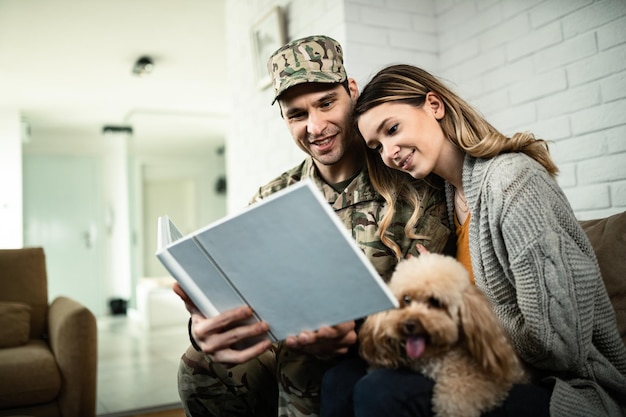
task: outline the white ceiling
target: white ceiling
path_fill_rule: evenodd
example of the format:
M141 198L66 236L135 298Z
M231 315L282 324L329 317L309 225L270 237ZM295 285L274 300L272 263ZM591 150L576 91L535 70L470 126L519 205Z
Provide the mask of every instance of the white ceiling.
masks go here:
M164 140L191 141L210 141L215 138L223 139L228 108L224 0L0 0L0 108L18 109L30 126L33 139L48 135L99 136L104 125L130 125L134 128L133 142L137 146L160 143ZM152 74L139 78L131 73L134 63L142 55L151 56L155 64Z

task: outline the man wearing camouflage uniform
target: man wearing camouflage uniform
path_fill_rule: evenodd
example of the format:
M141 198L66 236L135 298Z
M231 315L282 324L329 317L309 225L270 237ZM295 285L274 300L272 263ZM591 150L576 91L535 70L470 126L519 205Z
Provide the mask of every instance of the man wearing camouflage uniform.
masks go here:
M346 76L341 46L333 39L323 36L314 36L293 41L275 52L269 59L268 67L283 118L297 145L309 156L300 164L259 189L252 203L305 178L313 180L376 269L387 280L398 262L395 254L382 243L377 233L378 224L385 210L384 200L374 189L368 177L364 142L354 134L349 120L352 107L358 95L357 83ZM175 290L181 295L192 315L189 326L192 345L183 355L179 370L179 394L188 416L226 416L301 417L318 415L320 385L324 371L355 351L356 335L354 322L303 333L272 345L267 339L239 352L230 348L235 342L262 334L267 330L267 324L242 325L241 321L252 314L246 306L209 318L202 317L178 286ZM417 254L415 244L422 243L431 252L442 252L450 234L442 191L431 188L422 182L415 182L422 190L424 212L414 229L416 234L429 237L425 240L410 240L403 231L411 210L401 210L389 228L390 238L398 244L403 256Z

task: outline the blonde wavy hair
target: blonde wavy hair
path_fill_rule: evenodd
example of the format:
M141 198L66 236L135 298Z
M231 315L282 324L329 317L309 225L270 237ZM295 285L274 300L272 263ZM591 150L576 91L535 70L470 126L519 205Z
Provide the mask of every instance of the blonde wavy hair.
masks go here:
M445 105L445 115L439 122L446 137L469 155L479 158L490 158L506 152L522 152L539 162L554 177L558 171L550 156L546 141L535 138L533 134L526 132L516 133L510 137L505 136L484 119L481 114L432 75L424 70L410 65L392 65L378 72L363 90L358 98L353 113L353 119L358 133L356 122L363 113L376 106L388 102L400 101L419 106L423 105L428 91L438 95Z
M360 94L353 110L353 128L360 135L357 123L360 116L368 110L378 105L389 102L402 102L420 107L424 104L427 93L433 92L443 101L445 108L445 115L439 122L445 136L454 144L471 156L479 158L491 158L503 153L514 152L524 153L538 162L554 177L559 171L550 156L546 140L536 138L532 133L526 132L515 133L510 137L505 136L489 123L485 119L479 112L447 87L435 77L423 69L409 65L393 65L380 70L365 87ZM408 193L404 186L390 179L386 171L372 167L373 163L368 156L368 164L373 185L393 209L399 196L406 200ZM392 216L394 211L390 209L381 222L379 233L382 240L391 221L386 221L387 215ZM416 208L413 216L415 220L420 217ZM376 153L376 158L380 161L380 156Z
M429 240L429 236L414 233L415 227L424 211L424 206L428 204L431 194L436 188L443 189L443 183L433 175L419 181L406 173L386 167L377 151L365 147L366 151L366 159L369 177L373 187L384 199L388 207L378 226L378 234L383 244L394 252L398 261L403 257L399 246L387 233L388 228L394 223L394 216L400 204L407 205L413 211L409 219L405 224L404 229L405 235L412 239L420 239Z

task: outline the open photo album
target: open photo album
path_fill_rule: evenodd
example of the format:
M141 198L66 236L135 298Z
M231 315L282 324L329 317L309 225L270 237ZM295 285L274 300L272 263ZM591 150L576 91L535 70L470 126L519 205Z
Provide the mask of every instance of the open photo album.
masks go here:
M159 239L156 255L202 313L208 317L239 306L248 305L254 310L254 319L267 322L270 328L269 337L272 341L279 341L305 330L313 331L319 328L361 318L376 312L396 307L397 302L383 281L321 193L310 180L303 180L235 214L226 217L188 234L181 233L167 215L158 219Z

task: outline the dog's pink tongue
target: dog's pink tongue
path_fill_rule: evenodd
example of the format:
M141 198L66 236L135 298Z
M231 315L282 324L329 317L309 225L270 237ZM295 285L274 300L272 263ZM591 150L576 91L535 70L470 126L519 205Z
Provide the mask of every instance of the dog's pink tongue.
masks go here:
M422 356L425 350L425 338L418 336L413 336L408 338L406 342L406 353L409 358L416 359Z

